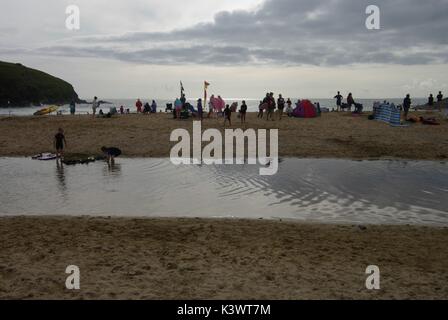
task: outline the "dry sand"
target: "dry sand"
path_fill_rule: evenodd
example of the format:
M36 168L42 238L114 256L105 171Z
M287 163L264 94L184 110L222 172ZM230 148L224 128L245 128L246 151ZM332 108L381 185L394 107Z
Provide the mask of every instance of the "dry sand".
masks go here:
M99 298L164 299L340 299L418 299L448 299L448 229L410 226L369 226L365 229L357 226L341 225L307 224L281 221L186 219L143 219L68 217L0 217L0 298L36 299L40 298L59 299ZM75 292L65 289L65 268L72 263L81 269L81 290ZM365 288L365 267L372 264L379 265L381 273L381 289L370 291Z
M415 124L408 128L397 128L375 121L369 121L366 114L357 118L349 113L334 113L324 114L319 118L310 119L284 118L280 121L269 121L257 119L255 113L249 113L247 128L279 129L279 156L344 158L359 159L396 158L412 159L443 160L448 159L448 121L441 118L440 113L416 113L440 118L442 125L434 126ZM87 115L80 116L0 117L0 156L28 156L43 152L52 151L54 134L59 126L65 130L68 144L67 153L77 153L99 154L101 145L120 147L126 157L168 157L173 143L169 143L169 136L172 130L179 127L192 130L192 120L173 120L170 114L144 115L131 114L107 119L93 118ZM205 119L203 123L203 129L212 128L223 128L222 119ZM234 114L232 128L242 127Z

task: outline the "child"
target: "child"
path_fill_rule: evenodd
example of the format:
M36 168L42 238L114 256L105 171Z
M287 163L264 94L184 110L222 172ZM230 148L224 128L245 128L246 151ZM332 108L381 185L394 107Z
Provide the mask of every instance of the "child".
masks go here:
M57 157L62 159L63 155L64 144L65 146L67 145L66 140L64 134L64 132L62 128L59 128L54 138L54 144L56 151L56 153Z
M121 156L121 151L119 148L113 147L107 147L103 146L102 148L101 146L101 150L105 156L108 164L112 165L115 163L114 158L119 156L120 154Z
M227 104L224 110L224 128L228 119L229 122L230 127L231 125L231 110L228 104Z

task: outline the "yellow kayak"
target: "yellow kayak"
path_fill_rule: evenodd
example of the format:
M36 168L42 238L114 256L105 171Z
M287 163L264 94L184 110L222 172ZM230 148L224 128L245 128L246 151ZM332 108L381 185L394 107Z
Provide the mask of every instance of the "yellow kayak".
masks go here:
M52 105L54 106L49 106L40 110L37 111L33 114L36 115L43 115L51 113L56 111L56 110L60 107Z

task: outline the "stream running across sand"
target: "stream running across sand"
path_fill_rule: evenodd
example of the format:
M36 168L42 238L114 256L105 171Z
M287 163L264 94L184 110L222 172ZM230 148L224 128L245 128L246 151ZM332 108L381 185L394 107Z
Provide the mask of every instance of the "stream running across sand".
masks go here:
M120 157L112 168L100 160L87 165L58 166L55 161L39 161L26 158L0 158L0 215L90 215L103 216L194 217L282 218L331 223L355 223L448 225L448 164L431 161L359 161L328 159L307 159L285 158L280 161L278 173L273 176L262 176L258 174L259 165L222 165L210 166L202 165L174 166L168 159L148 158L129 159Z

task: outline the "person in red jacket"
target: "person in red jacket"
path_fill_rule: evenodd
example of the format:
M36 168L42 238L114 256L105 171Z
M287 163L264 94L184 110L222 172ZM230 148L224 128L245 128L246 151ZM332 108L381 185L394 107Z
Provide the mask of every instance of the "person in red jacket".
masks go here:
M142 111L142 107L143 105L141 101L139 100L141 99L137 99L136 105L135 103L137 109L137 113L141 113Z

